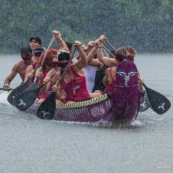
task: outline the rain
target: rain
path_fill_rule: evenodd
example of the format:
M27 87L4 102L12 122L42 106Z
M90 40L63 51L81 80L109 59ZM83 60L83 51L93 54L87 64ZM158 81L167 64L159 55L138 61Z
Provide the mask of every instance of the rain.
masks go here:
M34 114L26 112L20 111L8 103L5 92L2 87L5 79L9 74L15 64L21 60L20 52L22 47L28 47L30 43L29 38L37 36L41 38L43 47L47 48L52 38L52 31L56 30L61 32L62 38L66 41L73 43L78 40L86 46L89 41L98 39L102 35L106 35L108 40L115 49L122 47L131 46L136 49L135 63L145 84L150 88L166 97L172 104L173 100L173 81L172 77L173 71L172 67L173 63L173 1L171 0L69 0L8 0L0 0L0 107L0 173L10 173L14 172L29 173L120 173L144 173L148 172L157 173L162 172L169 173L173 173L173 166L172 162L173 154L173 140L172 136L173 126L173 111L172 107L165 113L161 115L157 114L151 107L143 112L139 112L136 120L130 124L112 124L102 119L93 123L87 122L60 121L54 120L44 120L40 119ZM21 84L21 78L17 74L9 86L13 89ZM93 114L104 112L104 109L100 109L93 107ZM113 49L109 44L105 43L104 47L110 51ZM80 113L80 109L70 114L75 117L75 112ZM51 48L57 48L56 40Z

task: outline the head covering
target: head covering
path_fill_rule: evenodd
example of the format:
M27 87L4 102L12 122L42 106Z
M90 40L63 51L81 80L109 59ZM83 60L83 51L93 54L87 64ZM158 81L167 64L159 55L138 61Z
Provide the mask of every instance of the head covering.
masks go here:
M45 51L45 49L41 47L37 48L34 50L34 55L38 57L39 55L40 57L41 53Z
M29 39L30 43L33 39L34 40L39 43L40 46L42 43L42 41L39 37L35 36L37 37L32 37Z
M32 51L30 47L23 47L21 50L21 55L22 59L26 61L31 60L32 56Z
M58 61L69 60L70 60L70 52L68 50L64 49L59 49L58 54Z

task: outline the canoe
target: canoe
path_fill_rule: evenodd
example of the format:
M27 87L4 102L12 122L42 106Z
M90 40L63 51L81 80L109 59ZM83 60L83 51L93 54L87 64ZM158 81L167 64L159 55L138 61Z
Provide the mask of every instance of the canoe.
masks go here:
M109 124L109 125L116 121L119 122L119 121L124 122L130 122L136 119L137 116L139 111L139 106L135 107L135 103L132 102L133 106L134 104L134 109L129 106L131 105L127 104L125 109L123 108L122 110L122 104L121 106L122 101L120 104L115 104L114 99L113 100L114 93L110 94L106 94L101 96L97 98L94 98L90 100L73 103L69 104L59 105L57 103L55 113L52 119L60 121L65 121L86 122L97 122L99 121L105 124ZM26 111L33 114L37 114L37 110L40 105L39 103L35 103ZM44 111L40 117L39 118L45 119L49 119L49 112ZM117 109L121 107L121 111ZM125 99L123 99L124 103Z
M115 111L114 101L113 96L114 98L114 93L110 93L112 94L105 94L99 97L91 99L92 100L83 101L69 104L59 105L57 103L55 114L53 118L54 120L63 121L67 121L88 122L98 122L105 125L105 124L109 125L113 123L116 119L116 121L123 121L124 118L115 118L118 111L116 109ZM7 104L5 105L10 105L7 100L7 98L9 94L9 92L5 91L0 95L0 103ZM39 106L40 106L40 103L35 102L26 112L33 113L31 114L36 114ZM146 106L148 101L147 96L145 96L143 101L140 105L140 112L146 111L149 107L148 106L146 110ZM129 120L131 121L135 119L137 117L137 113L135 113ZM46 112L43 112L43 116L42 119L47 119L48 114L47 116Z
M145 98L141 107L141 99L144 93L138 90L138 85L137 69L133 62L128 61L124 61L118 65L117 70L117 79L115 84L116 88L112 93L102 95L102 96L85 101L76 102L76 103L67 104L59 105L57 103L55 113L52 119L60 121L64 121L87 122L97 122L99 121L105 124L111 124L114 122L130 122L134 121L137 117L140 109L144 111L146 110L144 102L146 102ZM44 119L49 119L49 111L42 111L40 116L37 111L41 103L35 103L26 111L33 114L37 114L38 117Z
M66 121L89 122L96 122L101 120L110 124L118 121L127 123L135 120L136 119L140 109L140 105L141 99L145 94L139 90L138 85L138 78L136 65L130 61L124 61L117 66L117 74L115 84L115 90L111 93L105 94L99 97L90 100L77 102L69 104L57 105L56 106L55 112L53 116L50 116L50 112L51 106L41 111L37 112L39 104L35 104L26 111L36 114L39 118L46 119L50 119Z

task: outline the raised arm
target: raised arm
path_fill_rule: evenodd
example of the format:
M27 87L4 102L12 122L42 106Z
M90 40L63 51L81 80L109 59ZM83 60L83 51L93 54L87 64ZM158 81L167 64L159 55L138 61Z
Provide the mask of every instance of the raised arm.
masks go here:
M62 39L60 31L57 31L56 30L52 31L52 34L55 35L55 36L57 40L58 45L58 49L63 48L67 49L68 51L68 48L64 40Z
M75 41L75 43L74 44L79 53L80 57L78 61L78 63L77 61L75 65L76 67L76 68L80 70L84 68L87 64L87 56L85 52L82 48L82 45L80 41Z
M111 58L104 56L103 49L103 45L106 40L106 36L105 35L101 35L97 41L97 44L99 44L98 53L98 58L101 62L107 66L111 67L109 66L115 66L116 64L116 60L113 58Z
M18 64L15 64L12 69L10 73L7 77L4 82L3 88L5 89L3 90L7 90L10 89L10 84L11 82L17 74L18 72L17 73Z
M91 51L90 49L88 56L87 54L87 60L89 65L93 66L97 67L95 66L100 66L101 64L99 63L101 63L98 59L94 59L95 56L98 48L99 46L97 43L96 45L94 41L94 46L91 47L90 45L90 47Z

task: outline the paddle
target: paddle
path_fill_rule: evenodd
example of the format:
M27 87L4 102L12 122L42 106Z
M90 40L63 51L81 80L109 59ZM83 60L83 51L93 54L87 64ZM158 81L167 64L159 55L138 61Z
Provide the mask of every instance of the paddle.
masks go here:
M143 112L147 110L151 107L148 97L146 92L145 90L144 98L143 98L141 103L140 104L139 112Z
M107 38L106 41L115 52L116 50L113 46L108 40Z
M36 79L33 84L32 84L25 90L16 96L15 103L16 108L22 111L24 111L28 109L35 101L37 97L39 94L40 89L48 82L43 82L39 87L37 83L39 79L37 76ZM60 70L62 68L57 68L55 71L49 78L50 80L56 73L56 72Z
M143 99L141 103L140 102L140 106L139 111L142 112L143 112L149 109L150 107L150 105L151 107L146 91ZM116 51L112 44L107 40L109 39L106 39L106 41L114 51ZM111 56L116 57L106 48L103 44L103 47Z
M113 55L103 44L103 48L113 57L115 57L115 55Z
M34 91L34 88L36 91L38 86L37 85L38 79L36 76L36 78L33 84L32 84L28 87L29 78L26 82L25 85L21 87L21 90L17 90L19 94L16 94L14 98L12 94L11 97L9 99L10 103L15 106L18 107L18 104L21 98L22 100L25 96L25 92ZM45 59L47 55L48 51L53 43L55 39L55 36L53 36L45 53L40 66L40 71L42 70ZM22 91L24 92L21 92ZM17 99L19 100L16 100ZM19 109L20 111L20 108Z
M16 106L16 102L15 100L17 95L23 91L29 86L30 78L28 78L26 82L23 83L14 89L9 95L7 99L10 104L14 106ZM47 49L42 61L40 70L41 70L45 59L48 51L53 43L55 39L55 36L53 36ZM33 75L38 67L38 64L32 71L32 73Z
M163 114L168 111L171 106L171 104L169 100L163 95L156 91L155 91L152 89L148 87L144 84L143 85L144 87L147 93L147 94L151 107L153 110L154 111L158 114Z
M38 109L36 113L37 117L39 117L41 119L52 119L55 113L56 107L56 91L52 91L48 97L42 102ZM58 87L60 84L65 75L68 68L70 64L72 59L73 59L76 49L77 48L75 48L71 57L60 79L60 81L59 79L55 85Z
M8 91L13 90L11 87ZM4 88L0 88L0 90L4 90Z
M11 91L12 92L8 95L7 99L10 104L14 106L15 106L15 99L17 95L28 87L29 85L30 78L28 78L27 81L24 82L17 87Z
M48 51L52 45L55 40L56 37L55 36L54 34L48 46L48 48L47 48L43 58L41 62L40 68L40 72L42 70L44 63L46 57L48 53Z

